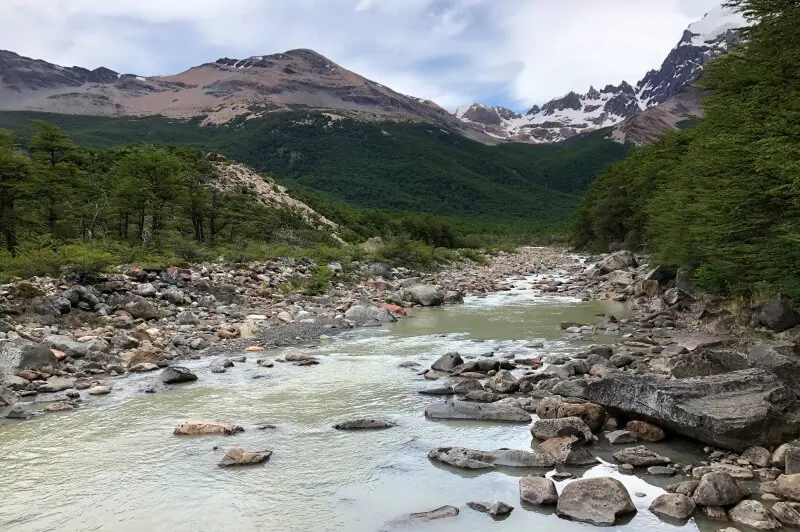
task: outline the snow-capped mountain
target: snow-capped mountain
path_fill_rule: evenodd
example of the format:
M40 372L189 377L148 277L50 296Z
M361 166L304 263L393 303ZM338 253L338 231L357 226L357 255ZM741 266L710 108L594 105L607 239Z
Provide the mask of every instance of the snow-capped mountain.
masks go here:
M689 25L677 45L672 49L659 69L650 71L634 87L624 81L619 86L609 85L601 90L591 87L584 95L573 92L540 106L534 106L523 116L503 107L488 107L478 103L455 112L457 118L494 137L514 141L538 143L549 143L562 141L582 133L618 125L645 110L668 101L698 79L707 63L727 51L731 46L740 42L738 29L747 24L742 15L720 6L705 15L702 20ZM675 108L696 108L690 105Z

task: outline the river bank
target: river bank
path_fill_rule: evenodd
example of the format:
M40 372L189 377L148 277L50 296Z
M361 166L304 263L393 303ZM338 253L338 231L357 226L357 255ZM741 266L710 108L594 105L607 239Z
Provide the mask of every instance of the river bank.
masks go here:
M364 265L364 275L321 296L255 294L262 279L239 281L233 271L136 272L99 283L119 282L111 293L83 285L90 295L99 292L96 315L121 292L140 296L120 303L123 310L137 308L143 300L164 314L128 328L81 330L97 339L72 334L61 359L36 336L48 324L18 325L0 348L20 345L56 356L57 367L20 370L6 382L5 396L24 414L81 408L89 390L110 394L99 401L122 401L127 393L156 392L156 396L176 397L169 387L191 374L202 388L245 371L251 381L300 380L309 390L291 389L308 397L307 409L325 403L326 393L302 376L310 368L294 367L319 364L323 373L331 370L327 358L343 348L331 336L344 332L347 352L357 352L361 335L370 343L389 323L397 336L379 349L390 350L403 344L401 331L408 326L425 340L412 349L415 354L382 381L379 372L357 385L395 389L376 409L391 415L396 405L408 403L409 392L425 399L424 411L433 424L470 423L469 429L420 445L444 470L503 470L519 460L543 474L562 492L572 477L634 474L677 494L672 502L706 515L745 521L752 513L791 520L791 502L772 510L752 505L792 499L796 457L794 445L777 446L797 436L791 375L776 371L792 361L786 354L792 331L775 334L760 327L761 336L777 336L776 342L752 344L753 328L738 327L719 305L691 294L626 252L592 259L550 249L528 248L481 265L443 271L412 281L415 272L399 270L377 279L375 265ZM508 340L499 340L508 324L540 321L552 297L563 319L547 324L548 333L509 329ZM694 495L701 483L744 488L725 500ZM594 316L563 311L561 304L583 301L610 302L617 307L598 307ZM232 284L239 290L235 304L217 300L207 308L210 292ZM127 350L115 346L121 330L134 339L142 331L151 338ZM443 312L421 310L420 305L459 301L465 293L468 304ZM254 275L289 275L290 265L255 265ZM353 371L329 379L313 374L333 389L348 386ZM194 402L185 411L189 420L208 410L209 417L219 418L221 413ZM486 447L519 449L526 432L531 451L511 457ZM472 333L486 327L486 338L451 336L464 323ZM215 343L199 350L173 340L181 336ZM327 413L325 419L357 414L375 416L376 408ZM466 434L487 423L494 437L486 441ZM768 306L755 312L755 320L774 323L776 313ZM703 443L706 452L684 452L684 437ZM653 496L631 503L644 511L661 495L642 487ZM515 299L523 306L494 322L491 309L516 309ZM44 416L63 428L73 413ZM50 298L68 297L72 287L56 286ZM615 488L604 485L597 496L607 504ZM148 364L130 380L119 377L140 364ZM86 348L84 355L75 346L95 345L103 339L109 349ZM178 323L187 311L196 317L200 324ZM519 314L527 302L535 303L536 315ZM250 419L245 435L267 426ZM558 509L560 515L582 514L586 508ZM185 373L161 370L161 366L185 366ZM427 330L424 320L447 319ZM132 358L144 352L154 356L150 362ZM114 309L108 322L128 317ZM619 509L630 511L629 503L620 494ZM415 428L420 422L402 416L402 423ZM259 332L243 337L243 328L256 326ZM522 423L521 432L497 421ZM92 301L80 291L77 306ZM418 399L407 412L422 410ZM537 497L520 495L529 506ZM415 383L411 392L397 382ZM184 281L172 285L164 274ZM482 308L479 316L470 316L471 308ZM301 349L271 349L290 344ZM750 489L756 500L744 499ZM237 379L237 390L247 386Z

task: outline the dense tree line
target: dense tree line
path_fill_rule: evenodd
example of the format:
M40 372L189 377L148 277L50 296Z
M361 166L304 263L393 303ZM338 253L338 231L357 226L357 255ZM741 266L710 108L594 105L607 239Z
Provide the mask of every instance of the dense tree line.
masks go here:
M795 0L732 0L729 4L757 24L743 31L745 45L711 64L702 82L710 92L704 103L706 114L694 128L671 135L648 147L637 149L626 160L608 167L591 188L578 211L573 233L577 245L603 248L616 241L653 251L665 266L689 268L700 288L719 293L752 294L756 292L779 292L800 298L800 33L800 4Z
M193 246L213 246L250 240L272 242L282 230L309 231L306 223L293 212L270 209L260 203L246 189L221 193L212 185L217 173L203 152L191 148L141 144L103 150L87 150L79 147L60 127L39 120L27 146L17 145L10 131L0 130L0 241L7 252L14 256L21 248L99 240L155 250L191 250ZM316 233L307 236L311 243L326 241L330 235Z
M608 140L599 132L557 145L508 144L489 146L470 140L455 132L424 123L380 123L343 119L333 121L320 113L297 111L269 114L262 118L238 121L218 126L200 126L197 121L178 121L157 117L125 118L46 115L47 120L59 124L83 144L95 148L112 147L140 141L194 146L208 151L217 151L306 191L325 194L331 201L344 202L359 208L426 213L439 216L545 222L564 222L579 203L579 198L605 165L621 159L629 147ZM0 113L0 127L12 128L24 139L31 135L30 118L44 116L38 113Z

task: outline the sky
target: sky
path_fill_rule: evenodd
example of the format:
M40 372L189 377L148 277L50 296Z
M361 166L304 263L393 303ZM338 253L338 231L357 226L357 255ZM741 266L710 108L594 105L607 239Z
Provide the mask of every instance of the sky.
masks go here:
M146 75L174 74L221 57L239 58L283 52L295 48L312 48L340 65L406 94L430 99L449 109L475 101L522 110L572 91L585 92L591 84L599 88L625 80L633 84L652 68L657 68L688 26L722 0L135 0L0 0L0 48L66 66L107 67L119 72Z

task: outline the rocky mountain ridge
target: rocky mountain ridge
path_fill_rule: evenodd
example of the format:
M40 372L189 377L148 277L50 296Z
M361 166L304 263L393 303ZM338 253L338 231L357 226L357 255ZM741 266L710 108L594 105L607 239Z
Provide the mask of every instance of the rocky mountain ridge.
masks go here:
M469 129L433 102L401 94L346 69L312 50L299 49L277 54L238 59L222 58L175 75L149 77L121 74L104 67L90 70L79 67L65 67L25 57L9 51L0 51L0 110L19 110L98 116L163 116L182 119L202 117L205 124L223 124L240 117L255 118L269 112L302 109L331 110L343 116L356 116L365 120L374 117L382 119L423 121L464 130Z
M650 71L634 86L624 81L617 86L609 84L601 90L591 87L584 95L573 91L542 106L534 105L524 116L502 107L490 107L477 103L465 109L458 109L455 114L459 119L495 138L520 142L541 143L559 142L586 132L616 126L612 138L619 140L628 139L625 131L640 128L641 124L630 126L622 125L646 111L671 101L669 110L656 113L663 119L658 121L644 120L652 125L658 122L666 126L643 135L635 135L629 138L634 143L646 142L666 132L687 115L671 115L681 109L692 113L701 112L698 99L689 103L687 97L699 95L698 91L684 91L699 79L705 66L740 42L739 29L747 24L741 15L721 6L706 14L702 20L692 24L686 29L677 45L671 50L659 69Z

